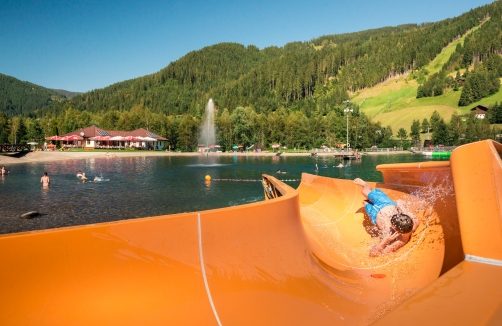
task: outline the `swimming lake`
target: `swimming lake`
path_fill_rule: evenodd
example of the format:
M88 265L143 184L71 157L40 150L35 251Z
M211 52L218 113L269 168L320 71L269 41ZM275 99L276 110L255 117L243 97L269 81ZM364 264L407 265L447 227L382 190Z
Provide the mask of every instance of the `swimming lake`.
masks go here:
M112 157L11 165L7 167L11 174L0 177L0 234L113 221L126 219L196 211L239 205L264 200L261 174L271 174L294 188L298 187L302 172L315 174L315 164L319 167L318 175L343 179L352 179L360 177L368 181L383 181L381 174L374 169L378 164L416 162L426 161L425 156L414 154L380 155L364 155L361 160L342 161L334 156L250 156L240 154L233 156L212 156ZM78 170L85 172L90 181L99 176L104 181L84 183L75 176ZM52 180L49 189L42 189L40 179L45 170ZM20 219L21 215L30 211L39 211L41 215L31 219ZM205 175L210 175L213 181L205 183ZM287 174L277 174L277 169L286 170ZM336 167L341 161L346 165L342 168ZM235 181L220 181L216 179L230 179Z

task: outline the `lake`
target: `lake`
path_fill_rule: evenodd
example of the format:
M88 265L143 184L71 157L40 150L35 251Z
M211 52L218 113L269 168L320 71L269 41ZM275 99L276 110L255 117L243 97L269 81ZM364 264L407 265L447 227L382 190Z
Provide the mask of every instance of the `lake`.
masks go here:
M250 156L239 154L235 156L174 156L152 157L111 157L11 165L6 168L12 172L6 176L0 176L0 234L120 220L134 218L204 210L244 204L264 200L261 179L262 174L274 175L294 188L298 187L302 172L315 174L315 164L319 167L318 175L343 179L352 179L360 177L368 181L383 182L381 174L374 169L378 164L416 162L427 160L421 155L408 154L363 156L362 160L342 161L347 165L343 168L333 167L340 163L340 159L329 156ZM90 181L96 176L101 177L104 181L84 183L75 176L78 170L85 172ZM42 189L40 179L45 170L52 180L49 189ZM20 215L30 211L39 211L42 215L32 219L20 219ZM205 175L210 175L214 181L205 182ZM276 174L277 169L286 170L287 174ZM237 181L221 181L217 179L231 179Z

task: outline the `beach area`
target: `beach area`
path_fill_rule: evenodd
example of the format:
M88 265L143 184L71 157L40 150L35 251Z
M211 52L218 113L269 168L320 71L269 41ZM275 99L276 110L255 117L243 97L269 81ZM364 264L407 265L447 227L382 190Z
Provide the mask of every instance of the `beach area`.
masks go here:
M35 152L29 152L13 154L0 154L0 166L7 166L13 164L46 162L84 159L95 158L110 158L133 157L152 157L175 156L278 156L311 156L311 152L282 152L279 154L276 152L229 152L219 153L213 152L209 153L187 152L177 152L173 151L169 152L157 151L113 151L109 152L97 151L69 151L65 152L55 151L37 151ZM385 152L373 152L361 153L364 155L385 155L404 154L411 153L408 151L393 151ZM344 156L343 152L318 152L316 156Z

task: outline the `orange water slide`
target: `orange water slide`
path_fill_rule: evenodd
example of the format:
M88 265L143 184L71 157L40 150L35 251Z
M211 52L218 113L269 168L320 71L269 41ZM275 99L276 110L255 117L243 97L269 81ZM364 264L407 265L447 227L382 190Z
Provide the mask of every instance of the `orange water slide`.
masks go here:
M435 324L494 325L502 322L502 165L501 161L502 145L488 140L460 147L453 152L450 162L430 162L379 166L385 182L371 185L379 187L407 209L416 213L421 222L409 243L394 253L372 259L367 253L378 237L362 208L361 189L349 180L340 180L305 174L297 191L270 176L265 176L271 200L229 208L0 236L0 319L4 325L258 325L365 325L369 324L392 325L406 320L407 324Z

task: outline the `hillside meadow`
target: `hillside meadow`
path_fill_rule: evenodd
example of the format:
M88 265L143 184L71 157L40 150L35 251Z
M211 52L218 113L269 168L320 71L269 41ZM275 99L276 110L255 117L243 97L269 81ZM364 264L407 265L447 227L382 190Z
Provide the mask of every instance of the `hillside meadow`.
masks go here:
M453 114L468 114L470 110L478 105L491 106L497 103L502 103L502 91L465 107L459 107L458 104L461 92L450 90L443 95L434 97L416 98L418 83L414 80L409 81L403 78L385 82L375 87L364 90L355 95L351 100L360 106L361 111L368 115L372 120L381 122L383 126L390 126L395 134L401 127L409 132L413 120L418 119L421 123L424 118L429 119L432 114L435 110L448 122Z
M468 114L470 110L478 105L491 106L496 103L502 103L502 91L464 107L457 106L462 92L449 89L441 96L416 98L419 84L410 74L390 79L378 85L363 90L354 94L351 100L360 106L361 111L373 120L381 122L383 126L390 126L395 134L401 127L409 132L413 119L422 122L424 118L429 119L435 110L448 122L453 114ZM428 72L428 76L439 72L454 52L458 44L463 45L467 36L479 29L478 25L444 48L423 70ZM450 73L454 78L455 72ZM473 69L472 65L469 70Z

